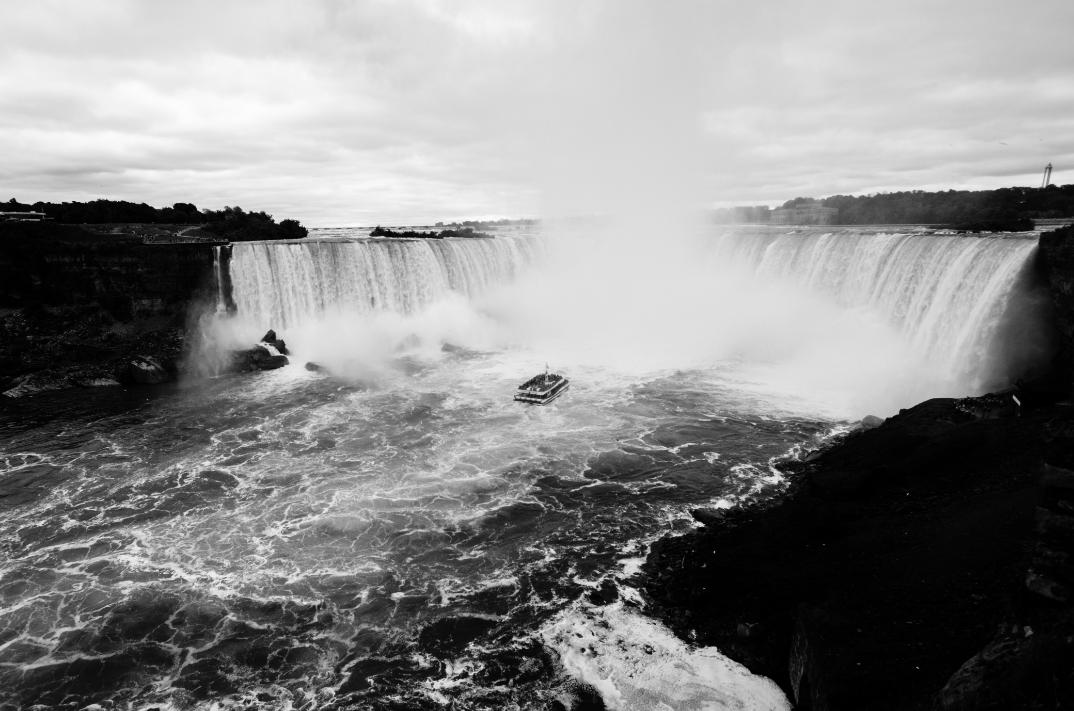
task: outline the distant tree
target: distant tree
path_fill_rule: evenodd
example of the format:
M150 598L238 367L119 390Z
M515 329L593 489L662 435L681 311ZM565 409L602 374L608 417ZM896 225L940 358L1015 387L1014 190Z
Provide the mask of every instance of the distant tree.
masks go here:
M292 219L284 219L279 224L280 232L288 239L297 239L306 237L309 231L296 220Z
M242 208L227 206L221 211L203 210L202 215L206 222L204 229L209 232L232 241L295 239L305 237L309 232L294 219L285 220L280 224L276 224L271 215L264 212L246 212Z
M295 220L285 220L279 225L265 212L246 212L240 207L225 207L222 211L200 210L192 203L176 202L171 207L155 208L144 203L100 199L87 202L73 202L51 203L38 201L32 204L22 204L13 198L6 203L0 203L2 211L40 211L59 224L97 224L120 223L179 224L206 225L206 230L231 239L276 239L305 237L308 231Z
M14 212L26 212L34 210L32 205L19 203L15 198L11 198L7 203L0 204L0 210Z
M820 204L838 209L838 223L846 224L1005 225L1012 229L1021 229L1033 218L1074 217L1074 185L1052 186L1044 188L1015 187L981 191L961 191L951 190L932 192L916 190L858 196L835 195L819 200ZM716 211L713 218L719 221L764 221L763 210L752 211L748 206ZM797 197L782 204L787 209L818 201L811 198Z

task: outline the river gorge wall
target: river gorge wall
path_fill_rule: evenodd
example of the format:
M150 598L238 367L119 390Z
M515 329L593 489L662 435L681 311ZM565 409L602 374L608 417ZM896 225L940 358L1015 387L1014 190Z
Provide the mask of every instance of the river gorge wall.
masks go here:
M1042 234L1039 241L1038 265L1049 291L1054 309L1054 324L1057 343L1055 358L1056 372L1069 389L1074 390L1074 225Z
M148 244L120 235L98 235L70 225L14 224L0 231L0 391L17 395L78 385L105 384L114 379L118 365L130 355L148 355L174 366L181 356L186 328L195 311L214 305L217 291L213 244Z

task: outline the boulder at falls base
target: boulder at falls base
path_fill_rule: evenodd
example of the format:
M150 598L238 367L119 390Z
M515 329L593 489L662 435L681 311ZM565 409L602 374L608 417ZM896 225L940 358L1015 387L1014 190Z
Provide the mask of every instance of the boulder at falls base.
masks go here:
M285 355L274 355L265 346L257 345L252 348L232 352L231 370L235 372L248 372L260 370L271 370L285 366L290 362Z

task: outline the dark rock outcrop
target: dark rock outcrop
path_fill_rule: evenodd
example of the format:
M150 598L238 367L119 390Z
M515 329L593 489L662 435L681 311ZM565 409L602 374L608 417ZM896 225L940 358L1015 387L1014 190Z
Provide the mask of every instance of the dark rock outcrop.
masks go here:
M862 429L872 429L882 424L884 420L882 418L872 415L868 415L859 422L859 427Z
M170 381L174 378L175 364L167 361L167 366L155 357L140 355L131 358L123 363L116 371L116 379L123 384L154 385Z
M269 329L259 342L273 346L281 355L290 355L284 340L278 339L275 330Z
M261 344L250 348L233 352L229 371L234 372L247 372L276 369L288 365L289 360L286 356L273 354Z
M146 244L126 234L98 234L74 226L43 223L6 223L0 226L0 391L10 396L28 395L42 390L78 386L114 378L136 383L137 379L129 370L133 357L152 357L168 372L181 360L185 327L192 309L213 301L216 291L213 246L205 244Z
M250 348L231 352L231 361L228 371L233 372L247 372L276 369L288 365L289 360L286 356L289 352L285 342L279 338L274 330L270 329L265 334L259 343Z
M699 533L656 543L647 565L651 578L646 590L657 611L679 635L712 646L780 683L801 709L924 709L936 703L952 709L994 708L984 704L996 687L1006 688L997 699L1028 699L1025 705L1007 705L1002 708L1058 708L1034 701L1052 697L1074 704L1074 667L1069 665L1072 644L1062 595L1070 575L1067 553L1074 545L1056 540L1070 529L1056 518L1060 503L1042 514L1040 500L1060 502L1055 491L1067 489L1053 474L1041 485L1042 461L1065 448L1063 433L1074 427L1074 407L1058 405L1018 411L998 407L1007 397L928 401L894 416L876 428L856 432L811 460L787 466L792 485L788 496L745 510L698 517L706 526ZM1049 581L1042 587L1059 596L1032 594L1025 584L1028 575Z
M1054 231L1043 233L1039 241L1039 266L1046 279L1054 308L1055 322L1059 346L1056 356L1056 369L1068 392L1074 391L1074 227L1066 227Z

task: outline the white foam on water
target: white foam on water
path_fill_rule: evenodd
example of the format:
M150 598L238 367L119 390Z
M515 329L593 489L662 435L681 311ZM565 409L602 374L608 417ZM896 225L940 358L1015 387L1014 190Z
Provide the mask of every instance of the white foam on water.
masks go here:
M629 609L620 602L600 608L578 605L563 611L540 630L544 643L556 652L565 670L573 677L597 690L609 709L643 709L675 711L713 711L729 709L748 709L752 711L790 709L791 705L777 685L769 679L752 674L744 667L724 656L714 647L696 648L686 645L660 624Z

